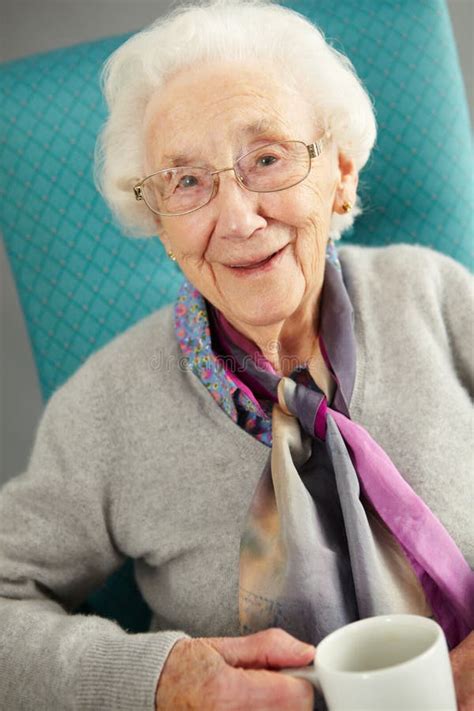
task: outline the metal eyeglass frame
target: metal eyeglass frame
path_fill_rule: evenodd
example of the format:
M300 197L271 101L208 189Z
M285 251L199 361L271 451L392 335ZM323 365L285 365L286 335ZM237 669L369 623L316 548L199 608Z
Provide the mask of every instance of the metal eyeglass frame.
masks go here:
M251 192L263 193L272 192L277 192L288 189L297 185L305 180L308 176L311 170L312 164L312 159L320 156L326 142L324 139L331 136L327 131L318 141L308 144L298 140L278 141L274 141L259 148L251 150L237 158L233 166L224 168L209 172L213 179L213 187L208 200L203 204L184 212L174 213L161 212L151 207L147 202L143 195L142 187L145 182L156 175L172 170L173 168L165 168L148 175L133 186L133 192L137 201L143 201L150 211L160 216L179 216L189 214L200 209L210 203L217 193L219 185L219 174L223 172L233 171L236 181L245 189ZM291 185L280 188L269 190L254 190L245 185L235 168L236 164L244 158L255 151L264 149L276 143L299 143L305 146L309 154L308 170L305 176ZM197 166L175 166L174 168L193 168L197 168Z

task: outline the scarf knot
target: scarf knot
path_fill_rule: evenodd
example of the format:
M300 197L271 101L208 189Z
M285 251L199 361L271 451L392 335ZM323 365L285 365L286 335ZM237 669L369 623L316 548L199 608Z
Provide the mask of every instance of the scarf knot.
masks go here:
M279 407L287 414L297 418L303 430L311 437L315 437L321 440L325 440L327 428L326 421L328 406L327 398L321 389L315 384L316 391L297 383L289 377L282 377L278 384L277 390Z

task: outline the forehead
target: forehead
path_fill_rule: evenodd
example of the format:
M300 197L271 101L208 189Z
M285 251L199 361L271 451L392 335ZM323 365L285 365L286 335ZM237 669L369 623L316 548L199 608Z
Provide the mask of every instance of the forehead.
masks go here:
M145 126L147 149L153 151L154 157L182 159L191 150L202 148L211 151L226 142L244 146L247 142L264 135L277 137L284 136L294 138L302 137L311 130L312 118L309 104L303 96L282 81L273 67L228 64L223 66L203 65L182 71L173 77L151 98L146 111Z

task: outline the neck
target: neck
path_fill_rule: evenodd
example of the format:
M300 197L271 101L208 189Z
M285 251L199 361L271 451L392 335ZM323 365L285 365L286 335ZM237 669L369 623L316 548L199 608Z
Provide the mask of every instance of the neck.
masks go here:
M313 359L318 347L319 313L321 294L321 286L316 292L308 296L291 316L282 321L264 326L254 326L246 324L231 322L234 327L247 338L255 343L265 357L271 364L277 374L281 376L288 376L297 366L306 364Z

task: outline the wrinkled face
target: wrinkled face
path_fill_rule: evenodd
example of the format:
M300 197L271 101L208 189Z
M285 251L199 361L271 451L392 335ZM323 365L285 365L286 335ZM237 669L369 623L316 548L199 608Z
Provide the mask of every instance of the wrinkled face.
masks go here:
M336 189L340 175L334 146L330 143L325 145L322 155L312 160L311 172L303 182L286 190L270 193L249 192L237 182L232 171L220 173L218 192L209 204L187 215L159 217L157 221L157 230L167 250L172 250L182 271L191 283L238 328L264 326L284 321L318 293L323 279L325 250ZM180 165L202 166L214 170L231 166L245 152L276 141L297 139L309 144L320 138L310 107L303 97L284 85L275 72L254 66L229 64L222 65L207 64L175 74L149 102L145 119L146 163L144 175L169 166L178 155ZM264 267L238 268L266 258L277 253Z

